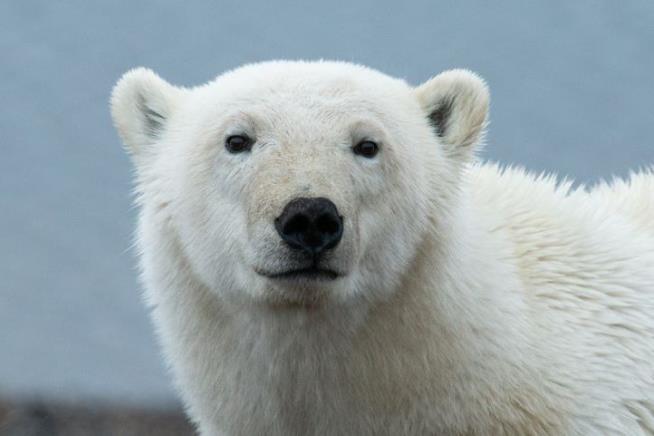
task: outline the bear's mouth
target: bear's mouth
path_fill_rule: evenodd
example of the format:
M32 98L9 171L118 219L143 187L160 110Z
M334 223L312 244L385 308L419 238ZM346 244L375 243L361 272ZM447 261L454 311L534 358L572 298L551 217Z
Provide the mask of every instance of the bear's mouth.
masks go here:
M327 281L336 279L341 276L338 272L330 269L322 268L315 266L305 268L293 269L277 272L273 272L257 271L257 273L266 277L274 279L295 279L318 280Z

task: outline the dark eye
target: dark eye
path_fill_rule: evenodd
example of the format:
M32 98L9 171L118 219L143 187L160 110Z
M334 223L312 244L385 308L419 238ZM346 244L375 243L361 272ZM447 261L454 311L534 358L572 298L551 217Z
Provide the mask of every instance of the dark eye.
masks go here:
M251 139L245 135L232 135L227 138L225 144L226 149L231 153L239 153L251 150Z
M373 158L377 154L379 150L379 146L374 141L365 140L352 147L355 154L368 158Z

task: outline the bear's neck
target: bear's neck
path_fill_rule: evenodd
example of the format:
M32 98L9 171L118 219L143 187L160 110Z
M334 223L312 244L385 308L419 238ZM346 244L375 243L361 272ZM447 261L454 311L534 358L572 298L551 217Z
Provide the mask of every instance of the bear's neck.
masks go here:
M252 305L239 311L229 310L194 277L181 252L164 254L176 245L170 241L160 247L158 265L180 274L166 275L168 282L156 281L148 294L155 307L153 313L166 354L171 359L178 383L194 416L206 416L210 413L226 416L267 412L298 422L312 422L319 410L309 405L330 401L331 407L362 408L368 413L395 413L407 401L414 401L415 392L406 389L406 377L423 380L433 409L442 410L444 423L451 416L476 413L477 395L488 395L501 407L503 397L512 394L489 384L487 380L498 380L512 386L529 384L527 380L537 378L537 370L519 359L524 355L526 322L515 274L502 268L488 253L495 253L498 259L509 249L469 218L475 213L453 214L450 222L438 224L449 228L434 228L435 235L425 238L411 267L390 300L371 304L362 300L349 305L321 307L315 310L274 308ZM223 399L225 391L244 396L239 402ZM366 395L374 391L385 397L383 403ZM238 405L239 411L229 409Z

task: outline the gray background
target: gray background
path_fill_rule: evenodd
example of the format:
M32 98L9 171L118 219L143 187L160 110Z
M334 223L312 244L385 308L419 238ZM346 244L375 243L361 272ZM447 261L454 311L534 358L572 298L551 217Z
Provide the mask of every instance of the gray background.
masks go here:
M131 167L111 126L106 102L112 86L124 71L139 64L150 67L175 84L196 85L242 63L277 58L342 59L366 64L416 84L449 67L468 67L486 78L494 95L486 158L520 164L537 171L553 171L587 182L654 162L654 144L652 140L654 84L654 3L650 0L622 2L608 1L424 2L376 1L346 2L258 1L214 2L133 1L91 2L5 0L0 3L0 375L0 397L41 397L74 401L98 400L145 405L175 405L174 393L165 372L139 294L130 242L135 215L130 196Z

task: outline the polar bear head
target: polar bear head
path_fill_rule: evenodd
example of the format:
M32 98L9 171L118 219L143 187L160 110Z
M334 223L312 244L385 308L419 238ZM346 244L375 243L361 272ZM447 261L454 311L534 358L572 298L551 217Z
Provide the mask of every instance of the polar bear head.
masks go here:
M460 177L484 130L489 100L486 85L475 74L461 70L447 71L416 87L365 67L346 63L322 62L269 62L245 66L226 73L206 85L188 89L172 86L147 69L130 70L117 84L112 95L112 115L120 135L134 161L142 206L140 232L142 240L152 235L179 247L180 265L187 265L195 280L222 297L260 303L299 305L382 298L397 288L423 244L438 235L437 227L455 205ZM150 248L147 241L140 247L147 252Z

